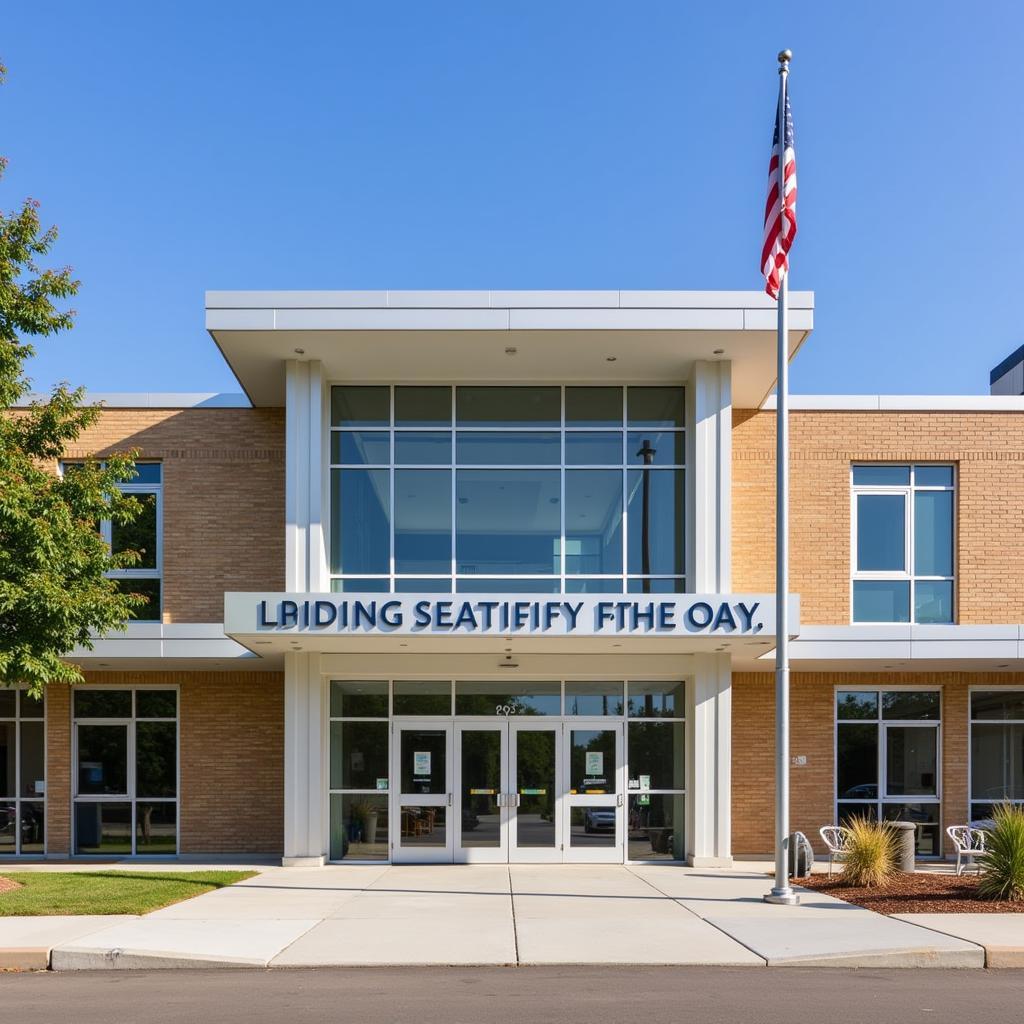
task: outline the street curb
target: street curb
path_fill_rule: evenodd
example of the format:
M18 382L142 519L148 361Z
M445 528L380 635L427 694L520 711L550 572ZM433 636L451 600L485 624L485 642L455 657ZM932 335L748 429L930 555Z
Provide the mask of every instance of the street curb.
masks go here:
M43 946L41 947L16 947L0 948L0 970L9 971L31 971L48 970L51 948Z
M50 961L50 971L162 969L265 969L269 963L263 958L227 958L185 954L167 951L136 950L117 948L103 950L94 948L67 946L52 950Z
M1024 968L1024 947L1018 946L989 946L984 946L986 957L986 967L994 969L1015 968Z

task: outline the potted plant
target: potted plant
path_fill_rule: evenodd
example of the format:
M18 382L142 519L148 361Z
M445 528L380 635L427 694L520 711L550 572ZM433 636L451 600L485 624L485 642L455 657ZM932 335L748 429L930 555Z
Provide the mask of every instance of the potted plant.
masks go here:
M378 822L378 808L372 801L364 799L353 802L351 813L352 824L357 827L364 842L371 844L376 843L376 834ZM353 837L353 841L358 841L357 837Z

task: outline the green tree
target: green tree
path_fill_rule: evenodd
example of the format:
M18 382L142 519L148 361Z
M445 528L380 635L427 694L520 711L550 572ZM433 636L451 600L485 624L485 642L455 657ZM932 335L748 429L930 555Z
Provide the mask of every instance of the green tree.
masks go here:
M141 511L137 500L122 495L117 485L134 477L134 452L107 456L102 464L89 458L61 477L55 470L66 450L101 415L98 405L83 406L84 391L59 384L46 399L12 411L30 392L24 367L35 351L27 338L52 336L73 326L74 311L59 309L56 304L73 296L80 286L70 269L40 269L39 262L49 254L57 235L56 228L42 229L36 201L27 199L17 211L0 214L0 684L25 684L37 696L48 682L75 683L83 678L79 669L63 659L77 645L91 648L90 635L121 628L146 599L122 591L104 573L136 564L139 556L134 550L111 554L97 530L99 520L109 519L119 526L130 524ZM8 162L0 157L0 177ZM0 83L6 70L0 64Z

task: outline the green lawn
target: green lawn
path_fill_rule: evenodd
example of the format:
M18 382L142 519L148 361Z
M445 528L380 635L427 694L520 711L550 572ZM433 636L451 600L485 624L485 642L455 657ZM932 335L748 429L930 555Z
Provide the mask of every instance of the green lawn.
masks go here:
M44 872L3 872L2 876L20 884L22 888L0 893L0 916L143 914L254 876L256 871L103 871L75 872L48 871Z

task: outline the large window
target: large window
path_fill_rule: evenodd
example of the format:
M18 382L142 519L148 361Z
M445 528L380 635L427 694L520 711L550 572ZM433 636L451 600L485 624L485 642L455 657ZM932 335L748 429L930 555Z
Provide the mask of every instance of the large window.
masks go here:
M919 464L913 465L880 464L852 466L852 508L853 562L852 605L854 622L917 623L950 623L954 621L954 468L949 465Z
M121 492L134 496L141 506L141 511L132 524L119 525L108 519L100 522L100 532L114 555L129 550L137 551L141 557L132 568L112 571L108 575L116 581L119 588L127 592L143 596L147 603L136 610L135 621L160 621L162 617L162 465L154 462L138 462L136 466L136 475L131 480L120 485ZM76 463L64 463L61 469L65 472L75 469Z
M970 693L971 723L971 769L970 774L971 820L989 819L995 805L1007 801L1024 805L1024 689L975 689Z
M126 855L169 855L177 852L178 792L178 690L170 688L76 688L73 692L75 739L74 821L74 847L76 854Z
M910 821L917 826L916 848L920 856L939 855L940 803L941 795L939 783L941 702L939 690L909 688L894 690L845 689L836 693L836 817L840 824L854 815L866 815L874 819Z
M331 514L330 567L335 591L466 592L672 593L685 591L684 528L685 396L681 387L343 386L331 388Z
M26 689L0 687L0 855L41 854L45 852L45 733L43 700L30 697Z

